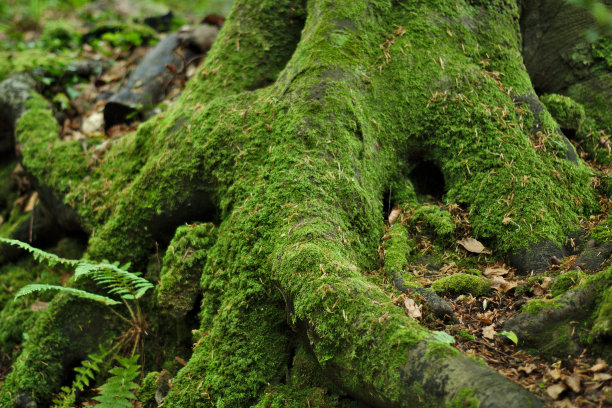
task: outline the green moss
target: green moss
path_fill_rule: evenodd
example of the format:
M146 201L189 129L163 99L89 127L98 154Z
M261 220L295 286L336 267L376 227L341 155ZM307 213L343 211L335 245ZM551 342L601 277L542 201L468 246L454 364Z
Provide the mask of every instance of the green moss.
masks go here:
M343 393L327 380L320 366L317 362L302 345L298 344L291 366L285 381L281 384L274 384L268 387L255 406L260 408L273 407L299 407L346 408L358 406L342 398Z
M593 276L589 280L585 285L591 284L600 289L597 299L595 308L592 317L593 323L588 338L589 342L597 342L601 343L603 349L608 355L612 355L612 351L607 340L612 332L612 265L604 270Z
M17 197L17 185L15 181L11 176L17 164L17 160L7 160L0 164L0 217L2 217L2 224L8 219L14 203Z
M108 41L111 45L121 47L125 49L135 46L145 45L154 43L157 37L156 31L151 27L145 24L128 24L118 23L111 26L106 25L97 29L101 31L106 31L102 34L101 39Z
M533 148L513 97L533 91L519 55L518 9L505 7L490 13L462 3L459 7L447 2L408 2L394 8L387 2L309 2L267 1L238 1L199 73L173 108L115 142L103 158L92 166L79 143L58 142L57 127L44 100L34 97L18 126L17 139L23 144L24 166L78 211L91 235L89 257L145 263L159 238L168 240L177 226L185 222L219 220L216 241L197 262L202 262L200 328L192 357L176 377L165 404L179 408L196 406L237 407L257 404L269 389L269 403L285 404L288 390L281 386L291 362L294 331L306 334L313 361L326 372L342 372L342 386L354 395L391 402L429 400L420 384L402 384L401 372L408 351L431 334L394 305L385 292L363 272L379 267L374 256L382 234L382 198L393 180L403 179L404 161L411 157L430 160L442 170L447 190L444 201L461 203L468 209L475 236L487 238L500 253L509 252L545 238L560 240L567 228L594 203L585 166L571 164L559 154L557 135L551 134L545 150ZM91 316L105 316L100 310L66 318L71 303L59 305L37 322L38 331L31 339L55 341L36 351L31 340L6 384L7 389L49 394L57 388L64 353L76 340L76 328L60 336L62 321L91 329ZM484 293L489 285L477 276L462 274L448 279L448 291ZM452 236L450 215L432 206L420 215L438 234ZM390 267L402 269L407 261L406 238L392 252ZM295 400L321 396L321 385L298 385ZM50 365L42 385L36 383L27 368L42 369L40 360ZM458 356L448 345L432 343L432 356ZM502 221L509 216L519 228ZM167 276L178 281L179 272Z
M525 304L521 307L521 311L534 315L538 314L542 310L550 308L556 307L556 303L548 299L532 299Z
M107 332L110 322L116 319L109 314L100 306L63 294L55 297L46 309L42 311L33 326L28 332L27 340L23 343L21 352L13 364L13 369L2 384L0 392L0 405L10 406L12 399L21 392L27 392L43 404L49 403L54 393L58 391L62 381L74 365L79 364L91 352L97 349L98 345L108 338ZM83 326L73 325L76 320L86 325ZM63 324L57 325L58 319ZM41 383L41 378L46 379Z
M5 304L0 312L0 352L7 355L12 355L17 351L16 347L21 344L24 339L24 334L31 328L35 321L36 317L36 313L22 300L18 301L10 301Z
M456 336L461 338L464 340L469 341L474 340L475 337L469 333L467 329L460 329L456 334Z
M612 214L609 214L605 219L605 220L601 222L596 226L590 230L589 229L588 236L591 239L595 239L599 243L608 242L612 241Z
M612 49L612 41L609 36L602 36L596 41L591 43L583 42L578 44L572 55L573 58L583 64L584 68L588 71L588 80L576 83L569 86L565 93L571 98L584 105L587 116L594 121L593 130L603 130L604 134L609 134L612 127L612 113L609 108L609 101L612 91L609 86L610 58L610 49ZM609 153L605 156L609 158Z
M184 317L195 306L195 302L201 290L199 285L200 277L206 261L206 251L214 242L216 233L214 225L210 223L198 224L200 223L179 227L164 256L161 274L161 284L157 292L157 297L160 307L171 314L176 318Z
M80 42L80 34L74 30L74 22L70 22L65 20L53 20L48 22L45 26L39 40L43 48L50 51L56 51L63 48L71 48L75 46Z
M389 238L385 243L385 268L389 274L393 275L402 272L407 263L407 256L410 254L411 250L408 240L408 233L405 226L398 222L391 227L388 234Z
M603 294L595 314L595 320L590 334L591 338L608 338L612 332L612 287L608 287L603 290Z
M548 94L540 97L540 101L544 104L552 116L554 118L561 128L577 130L582 126L586 116L584 108L582 105L574 101L568 97L556 94Z
M452 221L450 213L436 205L423 204L414 209L411 214L410 224L414 226L420 226L431 230L433 238L447 244L454 242L454 235L455 227Z
M157 408L157 403L155 398L155 394L157 390L157 385L156 383L159 377L160 373L156 371L149 371L145 377L142 381L142 384L138 390L137 395L138 400L142 405L143 408Z
M455 296L471 294L476 297L484 295L488 293L490 289L490 283L486 280L480 277L464 273L459 273L441 278L435 281L432 285L432 289L437 293Z
M445 406L448 408L477 408L481 405L479 401L474 395L476 389L470 388L463 388L456 397L449 401L447 401Z
M62 55L52 54L45 50L35 49L28 49L17 52L7 51L0 51L0 77L0 81L5 79L9 75L14 72L29 71L35 68L39 67L52 72L63 72L73 61L73 59Z
M578 270L572 270L556 277L550 288L551 296L556 297L564 293L580 284L582 280L586 278L587 275L582 272Z
M455 357L460 355L461 353L456 349L448 343L444 342L436 341L428 341L427 346L426 358L429 357L429 358L433 357L440 358Z

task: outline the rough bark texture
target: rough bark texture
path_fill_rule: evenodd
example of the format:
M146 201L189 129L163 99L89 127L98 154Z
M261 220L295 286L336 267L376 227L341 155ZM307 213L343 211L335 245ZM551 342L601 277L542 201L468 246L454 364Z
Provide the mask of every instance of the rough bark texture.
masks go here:
M547 241L558 247L579 216L594 210L595 202L586 165L569 159L568 147L547 110L538 111L539 134L530 134L535 118L525 98L535 94L521 56L518 6L515 1L460 1L396 2L388 1L237 1L206 61L179 101L170 109L114 143L104 157L95 162L79 143L60 141L52 113L41 96L31 94L14 132L24 167L58 201L75 210L80 224L90 235L87 257L131 262L142 269L158 247L166 251L158 304L150 304L150 313L183 316L202 295L193 354L174 379L164 405L174 407L260 407L315 398L325 386L353 399L326 401L337 406L407 407L472 402L484 407L524 407L541 405L534 396L448 345L411 318L366 274L378 267L377 250L383 231L383 198L393 184L390 200L399 204L415 198L413 166L427 163L442 174L445 200L468 208L474 235L502 254L513 255ZM40 316L2 389L0 401L9 404L23 394L44 406L70 368L61 356L94 351L90 341L70 341L79 328L81 335L110 339L123 328L116 322L105 320L104 335L91 330L104 314L63 296ZM166 294L187 293L185 303L170 305ZM73 309L90 310L70 317L67 329L65 316ZM192 291L199 278L200 290Z

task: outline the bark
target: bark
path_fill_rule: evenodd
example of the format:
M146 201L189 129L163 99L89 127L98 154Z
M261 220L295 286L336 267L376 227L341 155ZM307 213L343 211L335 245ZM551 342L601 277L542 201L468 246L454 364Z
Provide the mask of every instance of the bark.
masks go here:
M522 59L518 4L514 1L470 2L313 1L264 1L237 1L206 61L177 104L112 145L104 157L93 165L81 146L59 141L52 115L43 99L32 93L15 128L24 168L78 214L79 223L90 235L88 257L131 262L142 269L157 248L167 248L161 286L180 294L181 262L201 268L199 325L191 358L174 379L164 405L176 407L210 406L235 407L297 401L325 386L371 407L405 407L472 402L484 407L541 406L540 400L495 372L464 356L393 304L388 292L367 274L378 268L377 251L383 232L383 199L393 185L390 200L397 205L416 198L414 184L425 193L444 191L444 200L467 208L475 236L502 255L514 255L549 248L556 251L578 217L596 208L587 167L575 158L545 108L535 116L526 100L536 96ZM37 323L37 336L31 336L1 391L4 403L25 394L44 405L61 383L59 355L74 347L87 352L91 344L60 341L40 350L39 341L49 338ZM76 301L62 299L39 319L48 325L60 324L58 312L76 307ZM428 187L415 169L424 167L439 173L442 185ZM173 309L166 298L148 312L184 316L185 306ZM100 314L94 314L70 322L87 333ZM550 253L538 253L538 269ZM184 305L198 299L191 290ZM186 258L175 257L174 250L180 247ZM192 268L186 282L197 281ZM185 222L194 227L192 236L183 226ZM31 371L43 373L35 383ZM530 134L537 122L542 132ZM123 330L118 324L107 336Z

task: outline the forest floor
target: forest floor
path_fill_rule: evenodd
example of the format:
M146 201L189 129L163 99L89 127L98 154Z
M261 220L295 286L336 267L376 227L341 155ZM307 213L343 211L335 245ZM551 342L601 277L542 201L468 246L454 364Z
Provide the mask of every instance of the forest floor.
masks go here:
M551 361L521 351L510 341L501 336L503 322L518 314L522 305L529 300L552 298L549 289L554 275L576 268L576 256L558 259L545 276L522 276L491 254L470 250L458 244L448 250L463 257L474 257L473 268L482 272L483 276L492 281L494 290L487 296L464 295L448 299L458 320L455 325L441 320L424 322L430 329L445 331L455 338L455 347L467 354L484 359L489 366L542 398L551 407L597 407L612 406L612 370L606 362L592 355L585 349L579 356L570 358L559 356ZM25 52L52 53L50 58L39 58L40 66L46 70L42 79L46 86L43 92L55 105L60 113L61 136L66 140L96 138L111 143L122 135L135 129L139 125L137 120L105 129L102 112L108 95L116 93L139 62L153 47L152 41L123 28L111 31L93 46L86 44L81 47L68 47L70 43L76 43L112 14L102 7L90 6L89 11L76 13L65 10L41 11L38 22L22 13L11 16L12 20L0 33L0 52L10 53ZM167 86L166 98L150 111L155 113L168 107L180 93L184 84L195 72L198 60L182 66L167 66L175 74ZM437 279L461 271L455 262L448 262L433 272L428 265L416 264L407 267L425 288ZM70 61L80 59L107 61L110 68L86 79L67 69ZM46 44L40 45L40 41L45 39L45 26L40 20L68 22L79 28L65 31L65 35L51 38ZM24 213L32 209L36 193L29 189L27 180L16 173L22 187L20 199ZM588 230L604 220L610 207L609 199L602 197L603 214L584 221L582 227ZM0 383L10 368L10 355L0 355ZM188 24L199 23L175 17L171 22L171 30L186 30ZM612 166L597 165L584 156L584 160L599 174L612 175ZM460 219L468 219L458 208L448 209ZM423 238L420 248L425 255L429 249L427 239ZM405 295L398 295L397 302L402 303ZM24 65L23 69L36 68Z

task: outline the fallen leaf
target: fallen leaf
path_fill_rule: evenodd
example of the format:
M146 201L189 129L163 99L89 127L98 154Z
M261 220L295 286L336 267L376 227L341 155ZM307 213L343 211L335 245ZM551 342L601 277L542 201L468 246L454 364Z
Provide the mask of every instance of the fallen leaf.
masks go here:
M496 332L494 328L495 326L495 324L490 324L492 325L487 326L482 329L483 337L490 339L494 339L495 337Z
M531 289L532 293L536 296L541 296L545 294L546 293L546 289L541 286L540 284L536 283L534 283Z
M533 371L537 369L537 367L535 364L531 363L525 366L522 366L518 368L518 371L524 372L526 375L530 375Z
M183 366L187 366L185 365L187 364L185 360L178 356L175 356L175 361L176 361Z
M581 390L581 382L579 376L575 374L571 376L566 378L565 382L570 389L576 393L579 393Z
M612 374L606 373L596 373L595 375L594 373L593 379L596 381L607 381L611 379L612 379Z
M566 389L566 385L563 383L558 383L547 387L546 392L549 396L550 397L555 400L559 398L559 397Z
M495 276L501 276L505 275L510 272L509 271L509 270L503 267L487 267L483 272L484 276L488 278Z
M456 242L460 245L466 250L473 253L482 253L485 249L484 245L477 240L473 238L465 238Z
M552 368L554 369L550 369L549 368L548 373L551 377L555 381L560 379L562 377L562 373L560 369L557 367Z
M104 116L102 112L96 112L84 119L80 129L86 134L99 133L103 133L104 120Z
M419 319L423 316L419 307L413 299L409 297L404 295L404 307L408 313L408 315L416 319Z
M592 372L597 372L605 370L608 368L608 364L603 361L604 360L598 359L596 363L588 369Z
M24 212L29 212L33 210L36 204L38 197L38 193L36 192L34 192L29 198L26 205L24 209Z
M455 262L451 262L447 264L446 264L441 268L439 269L439 273L445 275L451 274L458 271L458 270L457 266Z
M554 408L577 408L577 406L572 403L569 398L564 398L563 400L554 402L553 407Z
M550 287L553 282L553 278L551 277L544 277L542 283L541 282L541 287L545 290L546 290Z
M518 286L518 283L514 281L507 281L504 279L498 276L494 276L491 280L491 286L492 288L505 293Z
M395 206L392 210L389 216L389 225L393 225L396 221L401 213L401 209L399 206Z

